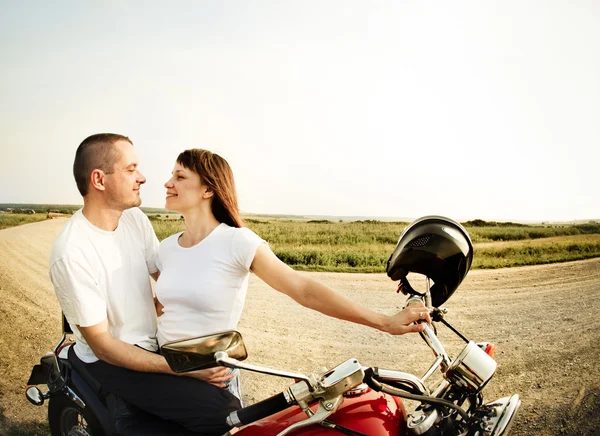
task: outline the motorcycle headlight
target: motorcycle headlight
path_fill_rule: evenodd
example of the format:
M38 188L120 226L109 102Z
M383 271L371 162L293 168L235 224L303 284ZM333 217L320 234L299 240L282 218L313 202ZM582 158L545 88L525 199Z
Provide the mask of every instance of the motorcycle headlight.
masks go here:
M473 342L469 342L456 359L451 364L445 374L446 378L454 384L465 388L469 391L475 393L480 392L494 374L497 367L495 360Z

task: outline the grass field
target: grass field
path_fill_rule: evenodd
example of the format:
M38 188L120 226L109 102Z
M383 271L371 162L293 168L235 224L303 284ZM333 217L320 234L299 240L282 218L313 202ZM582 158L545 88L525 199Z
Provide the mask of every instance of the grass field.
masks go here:
M473 268L494 268L519 266L587 259L600 256L600 234L582 234L578 235L553 237L523 241L513 241L475 244Z
M24 214L2 213L0 215L0 229L2 229L19 225L45 220L46 218L46 213Z
M261 220L246 219L247 226L268 242L271 248L278 257L296 270L346 272L384 272L387 261L406 223L375 221L357 221L353 222ZM473 268L494 268L531 265L600 257L600 223L570 225L536 226L511 223L487 223L479 220L465 224L474 244L474 257ZM177 215L155 214L150 213L149 216L159 240L184 229L184 223ZM0 217L0 229L47 219L45 213L29 214L2 213Z
M267 241L274 252L280 259L297 270L347 272L383 272L389 257L406 223L370 221L359 221L346 223L328 222L265 221L247 220L246 225ZM496 268L577 260L600 256L600 224L583 224L570 226L530 226L516 225L512 226L496 225L466 227L474 243L474 257L473 268ZM173 219L152 219L153 225L160 240L185 228L183 221Z

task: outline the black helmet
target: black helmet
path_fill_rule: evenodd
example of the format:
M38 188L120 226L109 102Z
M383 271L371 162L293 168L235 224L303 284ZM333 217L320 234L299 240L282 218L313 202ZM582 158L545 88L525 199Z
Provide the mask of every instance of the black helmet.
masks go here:
M414 292L406 279L407 274L411 272L423 274L433 280L434 284L431 289L432 305L437 308L450 297L465 277L471 266L473 254L473 246L467 231L458 223L450 219L439 216L426 216L416 220L406 227L401 235L395 248L388 261L386 271L391 280L402 280L403 285Z

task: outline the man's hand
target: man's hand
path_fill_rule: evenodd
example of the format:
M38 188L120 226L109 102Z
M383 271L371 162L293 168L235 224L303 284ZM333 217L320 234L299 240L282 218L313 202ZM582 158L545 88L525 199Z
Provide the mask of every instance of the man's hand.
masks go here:
M235 377L234 373L229 373L230 369L225 367L216 367L211 369L200 370L189 372L179 374L185 376L187 376L201 380L214 385L221 388L225 388L226 386L225 382Z
M424 330L424 325L415 322L422 320L431 323L431 319L429 311L423 303L412 303L401 311L394 315L389 317L386 323L384 330L389 333L395 335L400 335L413 332L420 332Z

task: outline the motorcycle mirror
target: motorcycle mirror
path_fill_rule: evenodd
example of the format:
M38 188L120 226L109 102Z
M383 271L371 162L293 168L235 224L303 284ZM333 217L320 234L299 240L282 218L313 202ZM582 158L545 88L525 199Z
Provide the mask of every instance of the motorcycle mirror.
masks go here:
M28 387L26 391L26 396L29 401L33 404L37 406L41 406L44 402L45 397L43 393L36 387Z
M176 341L165 344L161 347L161 353L165 358L170 367L174 372L178 373L210 368L217 366L214 354L220 351L226 352L229 357L241 361L247 359L247 352L241 334L235 330L231 330L213 334Z

